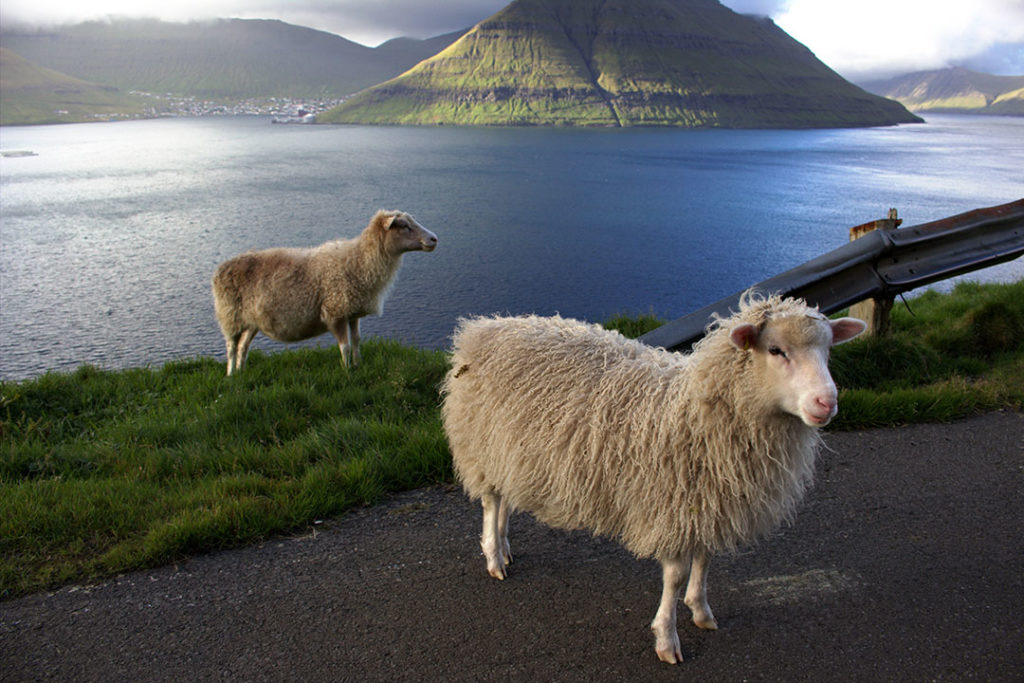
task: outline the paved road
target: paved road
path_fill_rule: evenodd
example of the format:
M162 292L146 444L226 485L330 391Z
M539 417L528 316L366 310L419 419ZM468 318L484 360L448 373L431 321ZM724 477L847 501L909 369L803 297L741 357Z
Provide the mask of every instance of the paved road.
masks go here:
M458 490L438 488L415 491L317 527L317 533L204 556L176 566L0 603L0 679L7 681L549 681L745 681L1024 681L1024 415L996 412L958 423L829 435L815 486L795 522L750 551L714 561L708 590L721 630L710 634L683 623L680 632L685 662L673 668L657 661L648 627L659 599L659 569L653 561L637 561L613 542L546 529L522 514L512 519L513 573L504 583L488 578L478 548L478 510Z

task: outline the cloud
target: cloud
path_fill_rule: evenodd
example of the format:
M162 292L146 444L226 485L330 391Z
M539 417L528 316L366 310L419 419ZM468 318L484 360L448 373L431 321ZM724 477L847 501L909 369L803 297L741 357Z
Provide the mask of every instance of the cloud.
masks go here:
M140 3L136 0L100 0L89 2L77 0L3 0L0 10L0 20L5 24L59 24L114 17L148 17L171 21L182 21L221 18L271 18L330 32L367 44L374 44L398 36L424 38L470 27L506 6L509 0L443 0L436 2L413 0L167 0L162 2Z
M790 0L721 0L723 5L740 14L747 14L772 17L784 9Z
M508 5L508 0L445 0L441 2L425 2L421 0L301 0L293 2L282 2L278 0L263 0L255 2L237 2L238 8L231 16L254 18L271 15L289 22L329 31L366 44L375 44L387 39L399 36L423 38L468 28Z
M1019 43L1013 44L1005 44L999 43L978 54L959 61L957 65L978 71L1001 75L1024 75L1024 44Z
M942 68L984 52L999 43L1024 43L1024 4L1018 0L972 0L968 2L944 3L938 8L933 0L861 0L845 3L823 2L819 0L789 0L774 18L778 25L813 51L824 62L848 78L854 79L889 75L909 71Z
M963 63L978 68L1024 73L1024 60L1018 48L1024 43L1024 2L1020 0L965 0L937 4L932 0L722 0L723 4L740 13L772 17L781 28L814 52L821 60L849 79L861 79ZM173 21L227 17L275 19L330 32L371 46L397 36L424 38L470 27L506 6L509 0L160 0L142 3L135 0L1 0L0 19L6 26L15 21L37 23L69 23L111 16L150 17Z

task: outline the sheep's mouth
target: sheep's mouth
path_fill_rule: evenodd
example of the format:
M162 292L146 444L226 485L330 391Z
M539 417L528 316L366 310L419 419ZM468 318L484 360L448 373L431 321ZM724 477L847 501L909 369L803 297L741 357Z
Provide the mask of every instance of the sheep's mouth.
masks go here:
M428 243L421 243L422 250L425 252L433 252L436 248L436 243L432 244Z
M810 426L820 427L824 427L831 421L835 414L832 413L821 415L814 414L807 411L802 412L803 421Z

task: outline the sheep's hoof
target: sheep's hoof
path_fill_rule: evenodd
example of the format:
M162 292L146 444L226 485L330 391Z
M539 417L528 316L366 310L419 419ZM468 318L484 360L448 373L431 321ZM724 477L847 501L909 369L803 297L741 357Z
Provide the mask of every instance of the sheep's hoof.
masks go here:
M709 605L704 601L692 600L694 601L683 600L691 610L693 623L698 627L705 630L718 630L718 625Z
M507 539L498 540L497 542L486 542L481 538L481 547L486 563L489 575L499 580L504 580L508 574L506 568L511 562L511 555Z
M659 637L656 644L656 652L660 661L674 665L683 661L680 644L677 636L664 639Z
M693 623L698 627L705 630L717 630L718 626L714 617L709 612L705 615L700 615L694 614L693 619Z

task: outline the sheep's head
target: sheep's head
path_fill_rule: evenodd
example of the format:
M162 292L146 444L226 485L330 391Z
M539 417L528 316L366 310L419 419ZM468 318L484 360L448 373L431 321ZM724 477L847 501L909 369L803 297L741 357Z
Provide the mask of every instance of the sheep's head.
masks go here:
M373 221L378 224L382 234L382 241L389 253L399 254L411 251L420 251L431 252L436 248L438 239L436 235L422 226L410 215L401 211L379 211Z
M852 318L830 320L813 309L805 307L803 313L766 316L762 324L743 322L730 329L729 338L732 344L751 356L750 360L755 376L759 378L764 397L773 407L800 418L807 426L818 427L826 425L837 413L837 390L828 368L830 346L852 339L865 329L865 322Z

